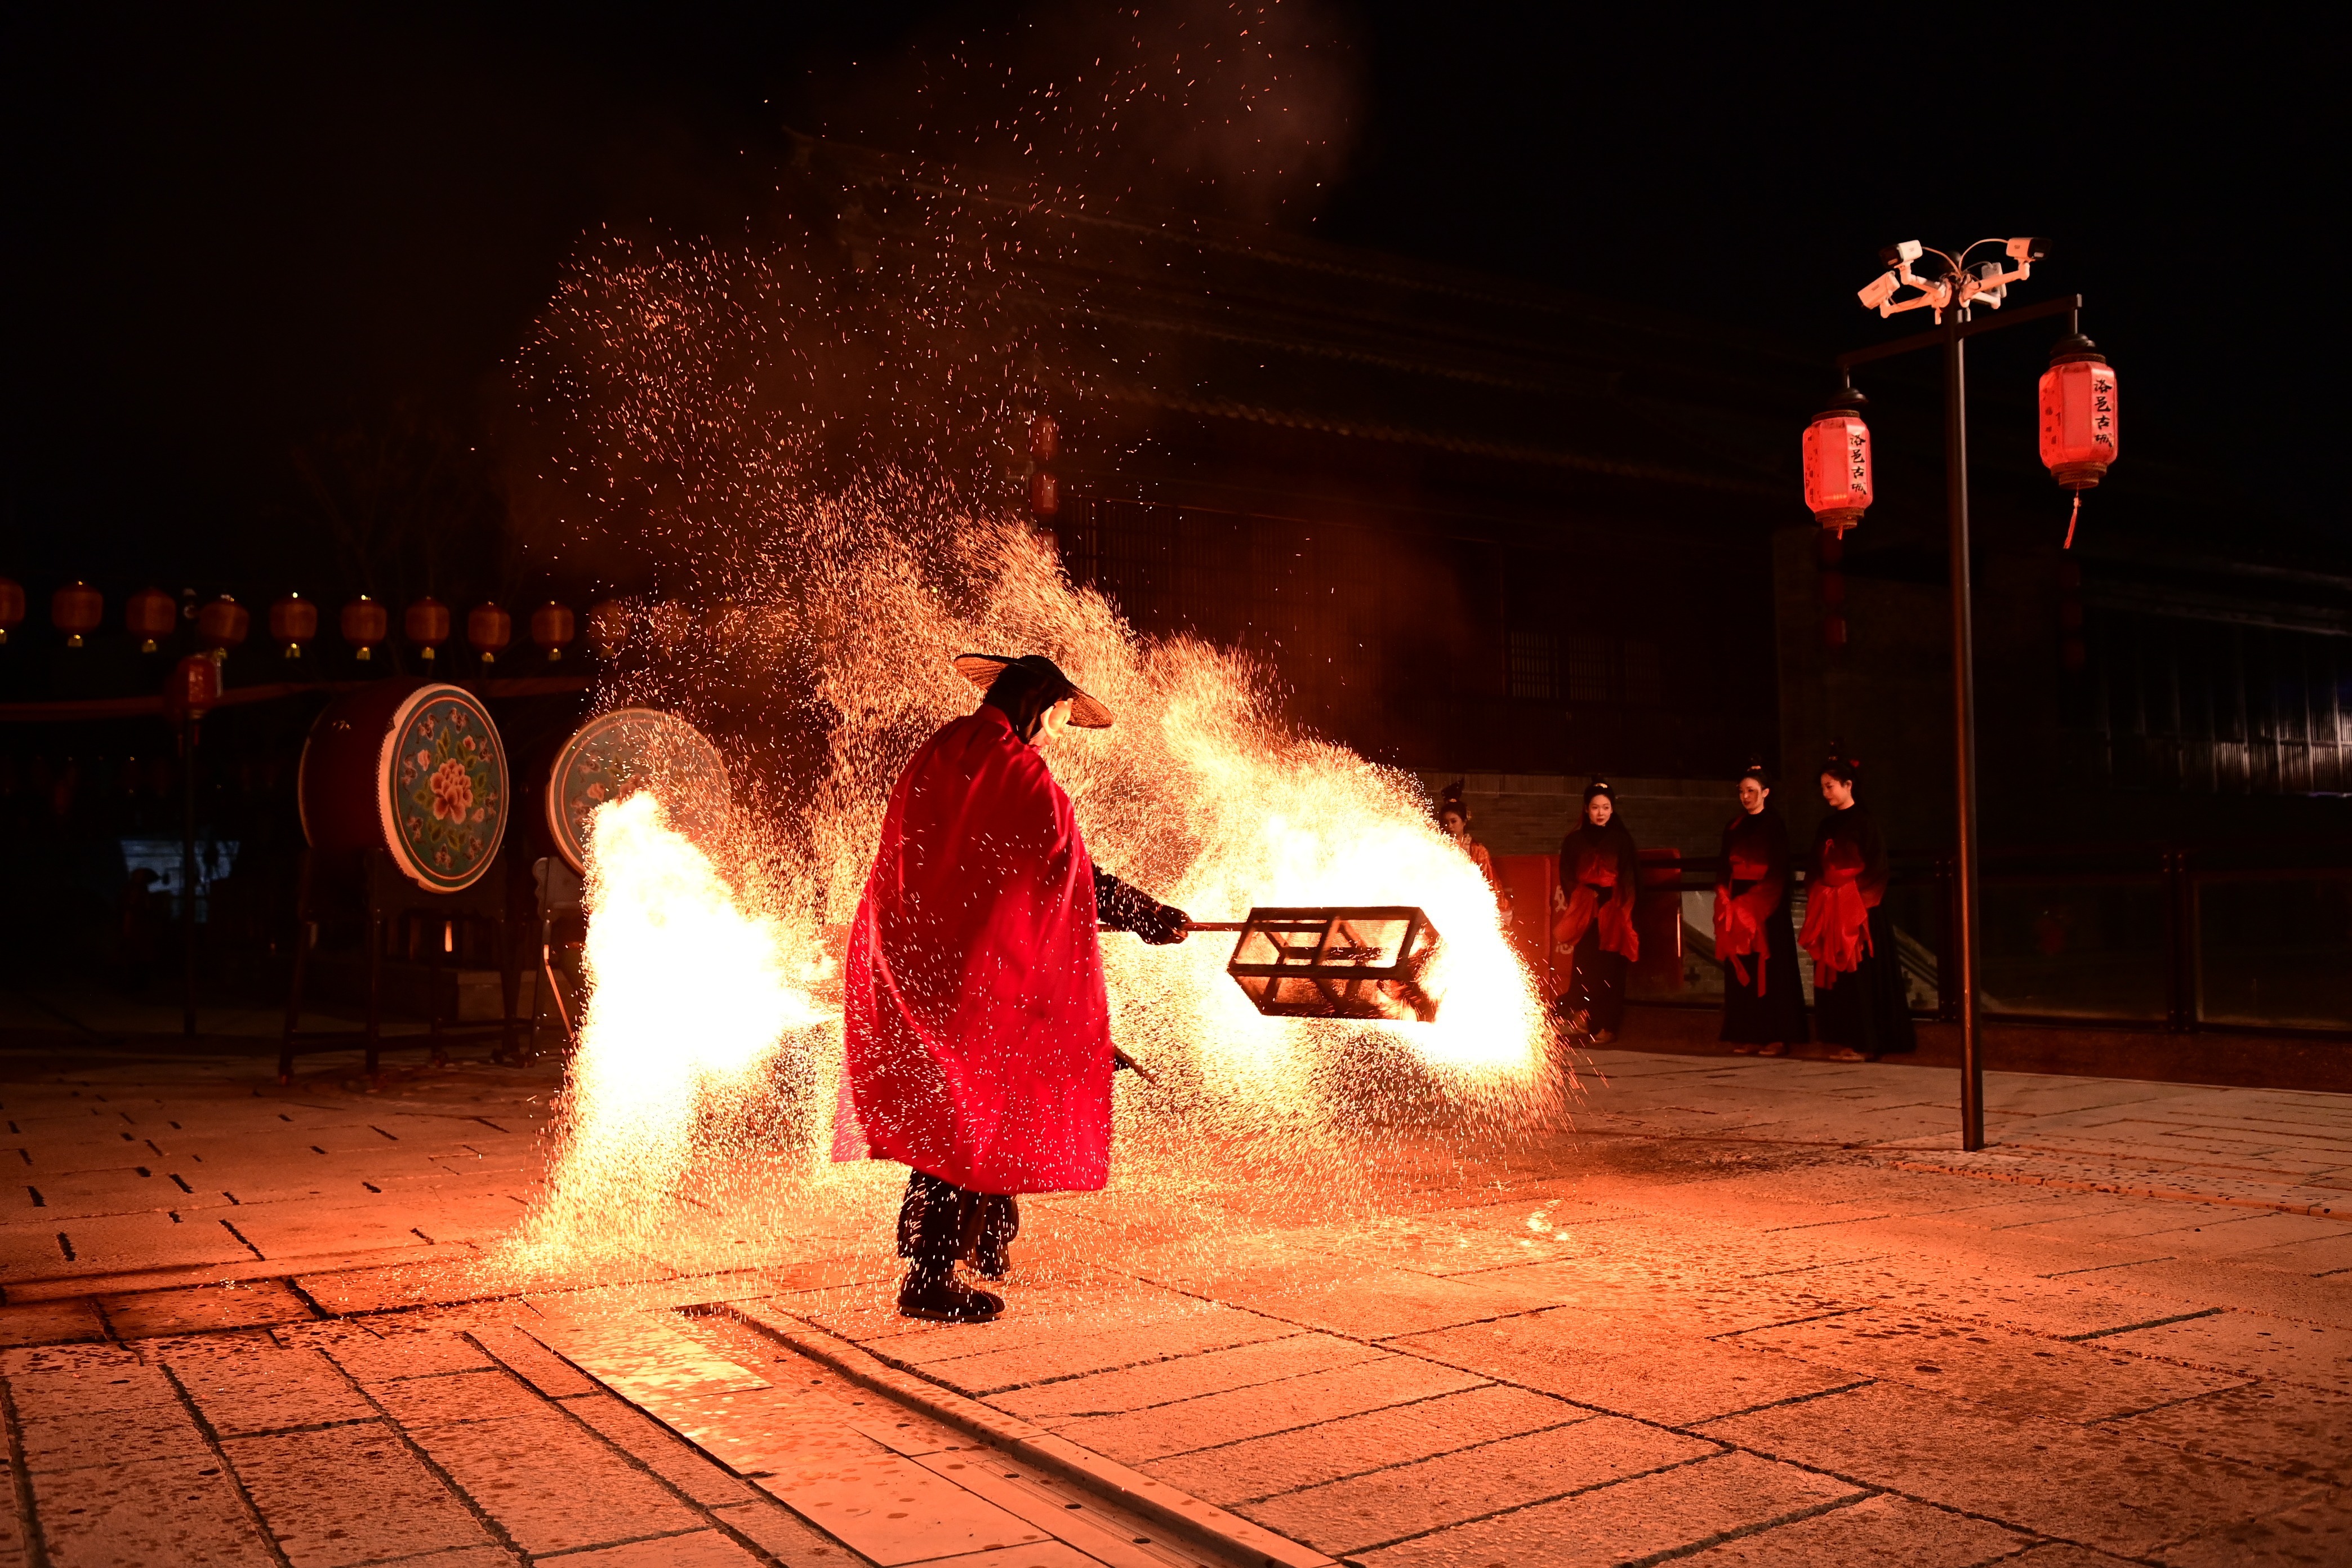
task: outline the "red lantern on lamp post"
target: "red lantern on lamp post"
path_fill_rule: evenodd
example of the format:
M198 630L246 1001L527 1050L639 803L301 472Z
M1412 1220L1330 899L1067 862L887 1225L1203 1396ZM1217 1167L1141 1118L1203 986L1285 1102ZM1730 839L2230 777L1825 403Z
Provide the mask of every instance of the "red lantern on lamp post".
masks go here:
M1039 468L1031 474L1029 481L1029 507L1034 515L1044 521L1049 521L1057 514L1062 505L1057 477L1049 470Z
M438 647L451 636L452 616L448 607L428 595L415 601L404 612L404 629L408 640L420 647L422 658L429 663L436 659Z
M2091 340L2077 331L2059 340L2039 384L2039 442L2041 458L2057 483L2074 493L2064 548L2071 548L2084 489L2096 487L2119 453L2119 415L2116 376Z
M530 627L532 642L545 651L546 659L551 663L561 659L563 648L575 638L575 618L572 610L551 599L532 613Z
M1949 954L1938 967L1944 994L1954 1000L1960 1040L1962 1149L1972 1152L1984 1146L1980 986L1981 960L1973 654L1973 596L1968 468L1966 344L1968 338L2060 312L2080 312L2080 295L2001 314L2010 285L2025 281L2048 251L2044 239L2028 236L1979 241L1954 254L1906 240L1881 252L1886 270L1858 293L1862 304L1885 318L1914 310L1930 310L1936 329L1841 355L1836 368L1849 375L1860 364L1925 350L1940 350L1944 364L1946 466L1955 816ZM2063 416L2075 391L2065 377L2078 375L2084 415L2096 413L2095 371L2105 363L2077 334L2062 343L2042 383L2042 452L2061 484L2079 489L2095 482L2114 451L2076 446L2095 434L2095 426L2071 426L2052 416L2053 395ZM1970 265L1979 249L2001 245L2009 268L1998 259ZM1814 455L1808 446L1807 500L1813 502ZM2104 382L2112 438L2113 382L2111 372ZM1924 277L1914 267L1936 258Z
M320 619L315 603L302 598L299 592L292 592L272 604L269 613L269 626L272 639L283 646L283 657L289 659L300 657L304 644L315 637Z
M362 594L343 606L339 615L340 630L345 640L355 647L358 661L372 661L372 648L389 636L389 614L383 605Z
M205 605L196 618L199 636L214 652L215 658L225 657L228 649L242 644L247 636L250 625L250 613L230 595L223 595Z
M56 589L52 595L51 609L53 624L67 634L67 647L76 648L83 647L86 635L99 628L103 617L103 597L100 592L84 582L79 580Z
M467 626L468 643L485 665L494 663L497 654L509 644L512 635L512 618L509 613L494 603L486 602L469 611Z
M208 655L191 655L179 659L164 689L163 700L166 712L175 724L185 725L199 720L218 700L221 690L219 665Z
M1869 428L1860 414L1867 400L1849 385L1832 396L1807 427L1801 443L1805 503L1823 528L1835 531L1838 537L1859 524L1874 496Z
M131 635L141 639L141 652L147 654L156 653L161 640L171 636L179 619L177 604L171 595L159 588L151 586L132 595L125 605L125 626Z
M26 611L26 598L22 586L12 579L0 577L0 646L5 646L12 630L22 623Z
M1032 419L1029 434L1029 454L1033 461L1041 466L1050 464L1057 458L1059 450L1058 438L1059 435L1058 425L1050 416L1040 415Z

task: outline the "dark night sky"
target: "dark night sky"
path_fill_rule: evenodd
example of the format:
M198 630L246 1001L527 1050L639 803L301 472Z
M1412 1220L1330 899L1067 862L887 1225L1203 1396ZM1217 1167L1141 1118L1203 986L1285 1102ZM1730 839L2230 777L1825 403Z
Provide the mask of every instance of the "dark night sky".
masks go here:
M14 347L0 569L39 591L58 574L194 576L246 520L299 510L289 450L405 399L474 421L579 237L606 218L724 234L752 212L784 123L878 142L937 133L939 110L899 91L915 63L962 54L1031 64L1107 24L1108 9L875 5L517 9L170 10L18 7L8 25ZM1292 188L1277 221L1306 233L1779 331L1828 353L1892 333L1852 301L1885 242L2037 232L2057 242L2021 303L2079 287L2092 298L2085 323L2126 376L2128 438L2242 478L2253 503L2228 525L2253 535L2323 526L2310 438L2267 457L2296 401L2326 429L2335 405L2291 302L2322 286L2321 205L2339 183L2340 135L2314 40L2276 14L2175 30L2125 28L2111 9L1975 8L1960 44L1932 44L1895 8L1812 8L1800 26L1683 9L1328 4L1283 26L1323 43L1352 92L1316 100L1343 156L1324 190ZM1226 9L1196 4L1148 13L1214 32Z

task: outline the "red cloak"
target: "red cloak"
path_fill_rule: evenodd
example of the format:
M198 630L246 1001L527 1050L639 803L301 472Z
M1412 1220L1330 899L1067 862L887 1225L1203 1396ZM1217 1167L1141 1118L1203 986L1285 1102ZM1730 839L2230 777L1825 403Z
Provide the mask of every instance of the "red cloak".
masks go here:
M847 1096L871 1152L971 1190L994 1194L1101 1189L1108 1179L1112 1055L1092 864L1066 795L1001 710L987 706L940 729L907 764L893 791L869 878L850 935L845 980Z
M1559 948L1573 950L1598 918L1600 949L1622 955L1629 963L1639 961L1639 940L1633 919L1640 885L1638 855L1630 834L1622 828L1591 828L1589 824L1565 837L1560 854L1560 882L1565 893L1565 905L1554 921L1554 938ZM1600 901L1599 889L1615 889L1606 903Z

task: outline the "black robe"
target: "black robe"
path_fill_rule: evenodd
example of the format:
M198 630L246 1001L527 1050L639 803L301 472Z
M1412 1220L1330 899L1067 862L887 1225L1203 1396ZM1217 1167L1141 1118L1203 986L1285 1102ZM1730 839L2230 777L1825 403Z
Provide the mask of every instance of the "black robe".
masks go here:
M1588 820L1564 838L1559 854L1561 891L1572 907L1581 892L1591 899L1597 910L1573 945L1570 977L1563 999L1570 1012L1587 1015L1585 1027L1593 1032L1622 1032L1628 959L1622 949L1630 934L1640 886L1639 849L1621 817L1613 816L1608 826L1596 827ZM1614 884L1602 885L1591 879L1604 868L1615 875Z
M1809 875L1814 887L1822 884L1825 858L1835 846L1842 858L1861 861L1856 883L1868 908L1869 951L1861 955L1855 968L1825 985L1818 963L1814 979L1814 1014L1819 1040L1874 1054L1908 1052L1917 1045L1894 929L1881 900L1891 873L1884 837L1867 809L1858 802L1848 809L1830 812L1818 828Z
M1765 909L1760 927L1767 950L1732 961L1718 953L1724 973L1725 995L1720 1040L1746 1044L1801 1043L1809 1038L1791 908L1793 877L1792 850L1784 820L1769 804L1753 816L1743 810L1723 830L1721 850L1724 866L1717 894Z

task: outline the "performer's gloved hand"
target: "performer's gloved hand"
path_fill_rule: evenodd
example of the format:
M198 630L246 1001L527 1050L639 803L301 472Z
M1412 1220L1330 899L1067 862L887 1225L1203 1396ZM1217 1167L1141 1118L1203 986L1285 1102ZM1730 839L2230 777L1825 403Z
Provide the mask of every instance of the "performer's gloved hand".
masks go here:
M1189 934L1190 918L1186 911L1172 906L1155 903L1143 921L1133 929L1142 941L1150 945L1167 945L1183 942Z
M1161 904L1098 867L1094 873L1097 892L1098 925L1107 930L1132 931L1148 943L1160 946L1182 942L1188 933L1189 917L1182 910Z

